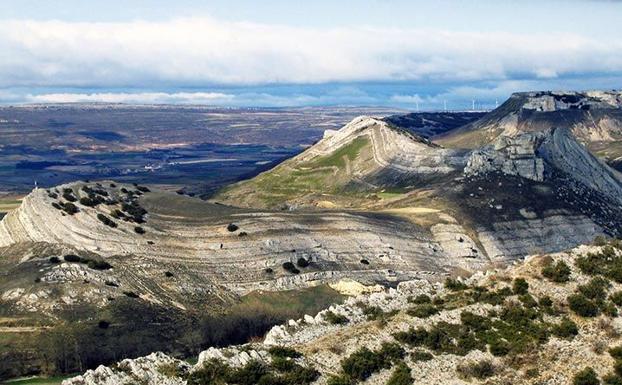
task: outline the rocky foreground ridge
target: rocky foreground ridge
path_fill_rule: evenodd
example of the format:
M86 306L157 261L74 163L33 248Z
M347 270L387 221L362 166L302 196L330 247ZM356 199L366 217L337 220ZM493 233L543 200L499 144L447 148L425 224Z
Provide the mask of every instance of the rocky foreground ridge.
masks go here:
M581 246L567 252L534 256L509 268L476 274L467 279L450 280L436 284L421 280L400 283L397 288L349 298L343 305L333 306L313 316L308 315L275 327L259 342L219 349L211 348L201 353L195 366L158 352L136 360L124 360L111 367L101 367L66 381L62 385L143 384L147 385L168 384L356 384L471 384L475 383L526 384L599 384L601 379L607 384L620 384L622 373L622 318L618 316L622 303L622 247L618 241L605 246Z

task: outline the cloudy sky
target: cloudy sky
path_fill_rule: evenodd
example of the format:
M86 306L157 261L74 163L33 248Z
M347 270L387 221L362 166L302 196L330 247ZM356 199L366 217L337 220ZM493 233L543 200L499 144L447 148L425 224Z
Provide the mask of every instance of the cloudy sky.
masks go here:
M197 0L0 0L0 100L1 104L49 102L197 103L228 106L377 105L439 110L445 100L451 109L469 108L474 98L480 107L490 107L516 90L622 88L622 1L574 0L438 0L432 1L392 0L317 0L306 2L267 0L258 1L244 0L203 1Z

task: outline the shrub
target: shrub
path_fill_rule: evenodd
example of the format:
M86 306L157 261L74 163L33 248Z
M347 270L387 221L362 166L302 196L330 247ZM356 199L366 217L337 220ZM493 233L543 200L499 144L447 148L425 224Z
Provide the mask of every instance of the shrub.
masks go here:
M286 261L288 262L283 263L282 268L283 266L283 269L293 274L299 274L300 272L300 270L296 268L296 267L292 262Z
M109 322L104 320L100 320L98 323L98 327L101 329L106 329L108 328L110 324Z
M269 268L265 268L264 272L268 274L272 274L274 273L273 269L268 267Z
M438 313L439 311L434 305L428 304L423 304L411 309L406 312L413 317L422 318L427 318L433 315Z
M69 202L76 202L77 200L73 193L73 190L69 188L65 188L63 191L63 195L62 195L65 200Z
M409 367L405 363L401 362L396 368L387 382L386 385L411 385L415 382L411 375L411 371Z
M169 271L165 271L164 273L165 277L170 278L174 276L174 274L173 273Z
M614 347L609 349L609 354L616 360L621 360L622 358L622 345L620 346Z
M343 315L339 314L337 314L331 311L328 311L324 313L323 317L325 321L329 323L334 325L341 324L345 324L349 322L349 319Z
M309 266L310 263L303 257L299 257L297 261L297 266L301 268L305 268Z
M556 336L560 338L571 339L578 334L578 328L576 324L571 320L567 318L563 318L560 323L552 327L552 333Z
M132 291L125 291L122 293L128 297L133 298L139 298L139 295Z
M609 297L609 298L614 304L618 306L622 306L622 291L616 291L618 292L612 293Z
M272 346L268 351L273 358L275 357L286 358L298 358L302 356L302 354L292 348L280 346Z
M568 281L571 274L571 270L569 266L563 261L556 262L558 263L547 266L542 269L541 274L546 278L553 282L559 283L563 283Z
M373 373L382 369L389 368L393 362L403 357L404 352L400 347L395 344L384 344L379 352L374 352L364 347L351 355L342 361L342 367L343 371L351 380L358 381L362 381L370 377Z
M519 295L523 295L528 293L528 290L529 286L527 282L524 278L515 278L513 282L512 290L514 294Z
M459 291L467 289L468 287L467 285L457 279L447 278L444 285L448 290L455 291Z
M603 377L603 383L606 385L622 385L622 377L619 376L615 374L609 374Z
M421 294L413 298L409 298L409 302L416 304L427 304L431 303L431 299L428 295L424 294Z
M53 202L51 203L52 207L53 207L58 210L62 210L63 208L60 204L56 202Z
M420 346L424 344L428 337L428 331L422 327L416 328L418 329L411 328L407 331L394 333L393 337L398 341L412 346Z
M63 211L67 213L69 215L73 215L79 212L80 211L77 206L72 203L68 202L66 203L64 203L62 207Z
M87 262L87 266L92 269L99 270L107 270L112 268L112 264L111 266L108 262L101 260L90 260Z
M592 299L600 299L605 297L605 291L611 284L605 279L601 277L595 277L590 280L586 285L582 285L578 287L578 291L586 297Z
M581 294L574 294L567 298L570 309L580 316L585 317L594 317L598 315L600 311L598 306L583 295Z
M507 355L510 351L510 345L508 342L498 339L494 339L496 340L491 341L489 345L490 349L490 353L494 356L503 356Z
M550 307L554 304L553 303L552 299L548 296L544 296L539 299L539 306L544 307Z
M76 255L72 254L68 254L63 257L66 262L71 262L80 263L82 260L82 258Z
M60 263L60 259L56 256L53 256L49 258L49 262L55 264Z
M243 231L239 233L238 234L239 237L243 237L248 236L248 233L244 231Z
M586 367L585 369L575 374L573 381L573 385L599 385L600 381L597 376L594 370L590 367Z
M146 193L151 191L148 187L142 186L136 186L137 190L142 191L140 192Z
M361 258L360 263L365 265L369 265L371 263L366 259L362 259Z
M105 215L100 213L98 213L97 216L98 219L104 224L110 227L115 228L117 227L117 224Z
M348 377L344 375L341 375L337 376L334 375L330 376L327 382L327 385L352 385L352 383Z
M145 232L144 228L140 227L141 226L136 226L135 228L134 226L134 231L138 234L145 234Z
M227 230L230 232L234 232L238 230L240 228L235 224L231 223L227 226Z
M467 379L471 378L484 379L493 376L495 372L495 368L491 361L485 360L480 361L467 363L459 365L457 368L458 373L462 375Z

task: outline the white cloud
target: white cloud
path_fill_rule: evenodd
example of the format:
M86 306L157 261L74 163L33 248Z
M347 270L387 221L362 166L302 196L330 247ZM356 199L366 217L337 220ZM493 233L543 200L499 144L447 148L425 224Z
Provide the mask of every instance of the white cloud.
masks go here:
M212 104L216 105L229 103L233 100L234 96L229 94L219 93L208 93L200 92L190 93L186 92L178 93L164 93L160 92L158 93L51 93L35 95L29 95L25 98L28 102L39 103L90 103L94 102L109 103L138 103L161 104Z
M576 34L547 34L475 33L413 29L357 27L320 29L222 21L211 18L190 18L157 22L137 21L113 23L99 23L17 20L0 21L0 87L129 87L154 88L172 86L206 86L216 84L246 85L280 83L304 83L413 80L442 82L545 78L582 74L613 74L622 72L622 36L609 36L601 41Z

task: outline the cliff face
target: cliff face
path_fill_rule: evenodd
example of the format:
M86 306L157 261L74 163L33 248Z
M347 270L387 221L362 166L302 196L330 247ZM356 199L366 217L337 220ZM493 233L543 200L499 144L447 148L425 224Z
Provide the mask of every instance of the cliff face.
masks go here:
M622 91L590 91L588 92L533 92L513 94L506 102L480 119L455 130L433 138L435 142L447 147L474 149L492 143L500 137L512 137L528 132L536 132L559 128L568 129L576 139L590 150L614 166L618 168L618 159L622 154L616 143L622 139Z

